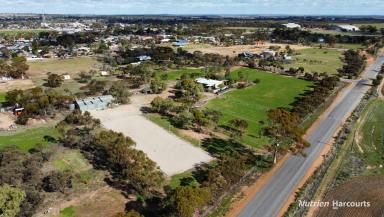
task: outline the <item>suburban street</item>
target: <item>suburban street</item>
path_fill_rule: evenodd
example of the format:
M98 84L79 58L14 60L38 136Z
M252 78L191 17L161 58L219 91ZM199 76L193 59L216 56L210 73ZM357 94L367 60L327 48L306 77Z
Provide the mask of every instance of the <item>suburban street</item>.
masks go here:
M303 157L299 155L295 156L291 155L288 159L261 189L247 206L242 211L239 216L242 217L272 217L278 215L279 211L284 205L296 189L308 170L319 156L326 145L332 138L337 130L343 122L357 106L362 98L369 88L370 79L375 78L379 69L384 62L384 55L380 55L376 60L366 71L360 80L353 81L352 87L346 90L333 108L326 113L324 117L319 123L315 129L307 136L307 140L311 143L311 147L306 149L307 157Z

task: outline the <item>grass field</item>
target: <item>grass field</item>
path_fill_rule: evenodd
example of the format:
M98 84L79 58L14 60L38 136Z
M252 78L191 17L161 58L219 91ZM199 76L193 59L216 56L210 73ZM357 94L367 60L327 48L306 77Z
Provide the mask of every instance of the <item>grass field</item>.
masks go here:
M0 92L0 104L5 101L5 93L4 92Z
M316 72L320 73L325 72L329 74L336 74L338 69L342 67L342 62L340 59L342 52L334 49L328 49L311 48L307 49L303 49L296 52L299 54L293 57L292 63L284 64L285 68L295 67L296 68L300 67L304 67L305 71L312 72Z
M76 81L77 75L82 71L88 71L92 69L96 70L101 67L101 63L96 60L97 59L86 57L78 57L80 58L66 59L49 59L41 61L31 62L27 62L30 67L27 73L34 83L39 86L44 84L47 77L48 72L59 74L69 74L72 78L69 80L65 80L63 84L60 88L57 88L58 91L63 91L66 89L73 93L79 92L79 90L82 85Z
M352 24L359 27L364 26L371 25L376 27L380 30L382 28L384 28L384 23L361 23L357 24Z
M358 133L358 144L356 152L361 156L368 165L375 167L379 167L380 165L384 165L384 118L384 101L379 100L375 100L369 105L366 118L362 124Z
M14 36L22 34L37 34L41 32L47 32L51 30L43 29L28 29L14 30L4 29L0 29L0 35L9 36Z
M205 106L208 108L214 109L222 112L224 116L219 124L226 125L229 120L236 118L247 120L249 124L248 132L243 137L241 142L257 148L268 142L267 139L259 134L260 130L263 126L261 123L267 121L267 111L274 108L282 107L291 108L290 104L294 102L295 98L309 89L312 83L307 81L296 79L297 78L283 76L247 68L245 68L232 72L232 74L235 79L238 75L239 70L248 75L249 80L261 79L260 83L244 89L233 90L225 94L218 98L212 100Z
M47 145L51 143L44 138L44 137L48 136L50 137L54 137L58 136L58 132L56 130L53 126L46 126L48 127L33 128L29 129L25 129L19 130L15 132L7 133L0 134L0 148L2 148L8 145L15 145L24 151L28 151L33 148L34 148L36 144L40 144Z
M29 68L27 72L28 76L32 78L37 78L46 77L48 72L59 74L66 74L75 75L83 71L88 71L92 69L98 69L102 64L95 59L87 57L78 57L80 58L66 59L49 59L40 61L28 62Z

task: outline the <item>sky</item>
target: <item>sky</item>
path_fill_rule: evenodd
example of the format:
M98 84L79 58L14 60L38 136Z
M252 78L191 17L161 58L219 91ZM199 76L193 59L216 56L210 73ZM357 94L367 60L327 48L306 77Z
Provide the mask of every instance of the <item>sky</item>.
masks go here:
M175 14L180 15L184 14L188 15L197 14L217 14L256 15L271 15L275 14L292 15L384 15L384 0L0 0L0 13L35 13L58 14L106 14L104 15L117 14L125 15L134 14Z

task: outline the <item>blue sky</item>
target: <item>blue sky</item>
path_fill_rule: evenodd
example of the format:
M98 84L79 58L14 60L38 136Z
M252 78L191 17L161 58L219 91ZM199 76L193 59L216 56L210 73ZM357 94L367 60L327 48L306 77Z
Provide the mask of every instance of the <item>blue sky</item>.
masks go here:
M0 0L0 13L36 13L85 14L274 14L307 15L384 15L384 0Z

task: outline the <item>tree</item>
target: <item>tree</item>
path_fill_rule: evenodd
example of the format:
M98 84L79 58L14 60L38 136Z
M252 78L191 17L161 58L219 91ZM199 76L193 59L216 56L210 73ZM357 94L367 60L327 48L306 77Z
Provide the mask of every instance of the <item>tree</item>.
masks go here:
M61 86L64 80L64 77L61 75L56 74L52 73L50 73L47 80L47 86L54 88Z
M81 71L79 75L79 77L78 82L82 83L86 83L92 79L92 74L89 72Z
M29 119L29 115L24 113L20 115L18 115L16 120L15 123L21 125L25 125L27 124Z
M13 106L13 105L20 104L22 100L24 97L24 91L17 89L9 91L8 91L5 96L5 99L7 103Z
M198 187L194 188L190 186L178 186L174 191L171 197L172 205L175 211L179 217L192 217L195 212L199 209L203 207L210 199L210 193L208 189Z
M331 48L332 47L336 44L337 40L337 39L334 35L330 35L328 38L328 44Z
M299 121L299 117L295 114L283 108L273 109L268 111L268 118L271 124L266 128L266 132L274 138L279 145L284 145L289 147L294 144L298 143L299 144L308 144L302 138L304 133L298 126Z
M153 111L157 112L158 113L166 114L172 110L174 106L174 101L171 99L164 99L160 97L155 97L151 104Z
M11 65L12 69L10 72L10 76L14 78L20 78L25 75L26 71L29 69L29 65L26 62L26 58L24 57L16 57L11 60Z
M192 104L198 101L201 97L201 93L203 90L203 89L202 85L198 84L192 79L183 79L176 84L176 89L178 90L176 93L176 97L181 101L188 104Z
M159 94L163 92L167 87L166 83L158 78L156 78L152 80L150 84L150 88L152 92L152 93L156 94Z
M72 174L68 171L60 172L62 171L52 172L49 176L48 175L45 179L44 186L45 184L45 190L49 192L57 192L65 193L65 190L72 187Z
M191 129L193 126L194 117L192 113L186 110L185 110L172 118L172 120L177 127L185 129Z
M0 187L0 216L5 217L13 217L17 215L17 214L20 210L20 206L21 204L24 200L26 196L25 192L22 190L18 188L10 187L9 185L5 184L1 186Z
M115 102L119 103L120 104L126 104L130 102L130 96L132 95L131 93L125 84L125 82L123 81L116 81L106 93L112 95L114 98Z

